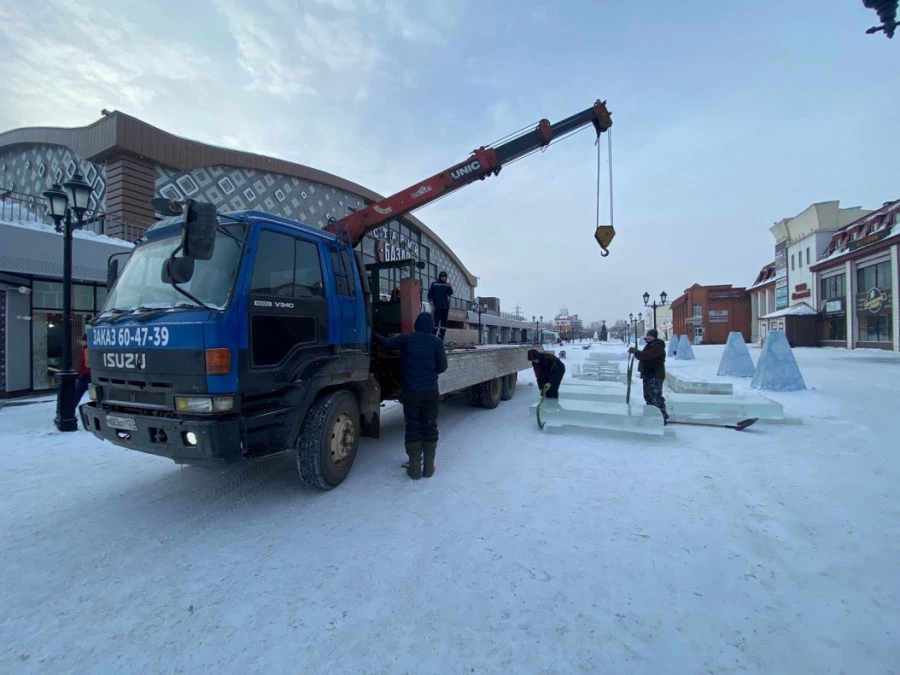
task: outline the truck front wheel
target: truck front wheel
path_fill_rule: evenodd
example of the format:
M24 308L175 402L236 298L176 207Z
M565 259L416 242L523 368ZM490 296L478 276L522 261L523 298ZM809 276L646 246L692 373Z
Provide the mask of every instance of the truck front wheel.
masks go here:
M336 391L317 399L307 413L297 441L296 459L299 476L304 483L312 487L328 490L338 486L348 475L356 456L360 437L359 430L360 417L358 404L353 394L346 391Z

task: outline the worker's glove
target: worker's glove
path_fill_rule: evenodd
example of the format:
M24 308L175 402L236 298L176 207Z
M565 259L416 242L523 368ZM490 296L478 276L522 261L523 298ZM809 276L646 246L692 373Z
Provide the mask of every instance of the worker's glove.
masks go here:
M633 354L637 352L637 349L634 347L629 347L628 352L629 354Z

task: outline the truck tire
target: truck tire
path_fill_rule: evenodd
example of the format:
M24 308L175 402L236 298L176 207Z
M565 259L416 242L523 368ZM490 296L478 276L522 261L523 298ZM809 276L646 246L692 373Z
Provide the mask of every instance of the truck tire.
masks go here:
M298 471L301 481L311 487L328 490L338 486L348 475L356 456L360 437L358 404L354 395L346 391L336 391L325 395L315 401L310 408L303 423L297 442L296 458Z
M512 373L502 378L502 385L501 400L506 401L512 399L516 391L517 379L517 373Z
M480 385L474 385L466 388L466 395L469 403L474 407L480 407Z
M491 409L496 408L500 403L503 385L502 378L496 378L476 385L478 392L478 400L480 407Z

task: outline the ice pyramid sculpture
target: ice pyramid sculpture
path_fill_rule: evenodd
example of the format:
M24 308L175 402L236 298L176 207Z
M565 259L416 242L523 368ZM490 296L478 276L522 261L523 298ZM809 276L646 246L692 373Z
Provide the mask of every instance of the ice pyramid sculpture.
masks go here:
M772 330L768 332L750 387L774 391L792 391L805 390L806 386L790 346L783 330Z
M696 360L687 334L679 336L680 337L677 349L676 360Z
M719 364L717 375L721 376L752 377L755 373L755 368L742 334L738 331L729 332L728 339Z
M678 342L679 342L679 335L673 334L668 346L667 355L669 357L673 357L676 355Z

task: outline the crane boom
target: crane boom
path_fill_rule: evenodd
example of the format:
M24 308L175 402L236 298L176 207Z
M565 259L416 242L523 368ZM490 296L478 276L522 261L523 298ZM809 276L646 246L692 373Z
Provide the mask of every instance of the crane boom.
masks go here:
M497 174L504 165L548 145L553 142L592 123L598 136L612 126L611 116L604 101L597 100L593 106L554 124L543 118L534 129L525 132L495 147L481 147L465 160L439 173L327 225L325 230L339 235L346 242L355 247L364 235L385 224L475 181Z

